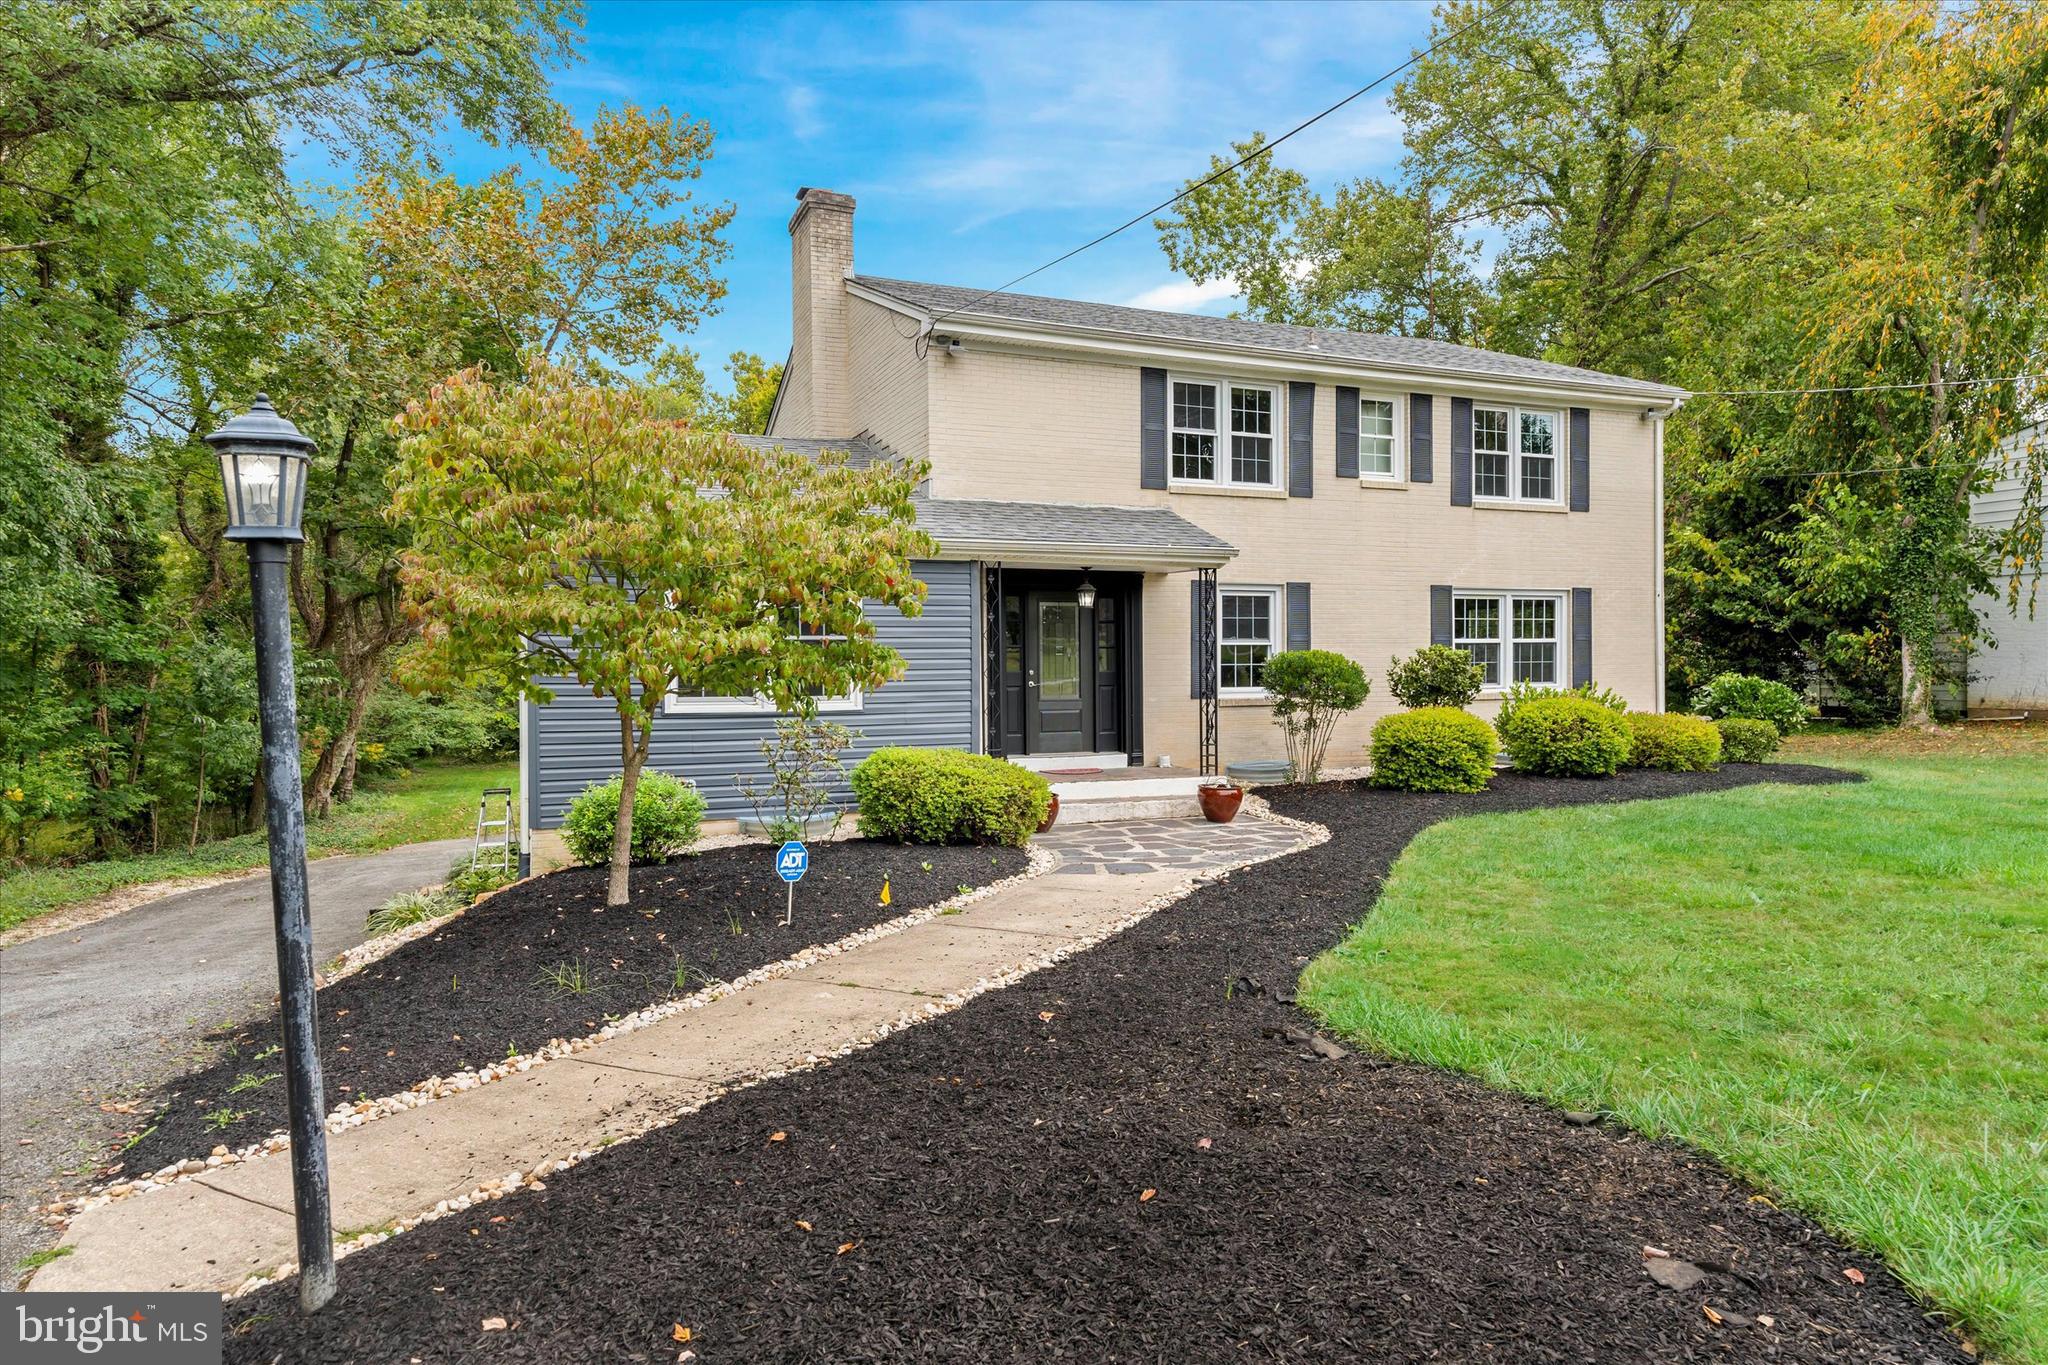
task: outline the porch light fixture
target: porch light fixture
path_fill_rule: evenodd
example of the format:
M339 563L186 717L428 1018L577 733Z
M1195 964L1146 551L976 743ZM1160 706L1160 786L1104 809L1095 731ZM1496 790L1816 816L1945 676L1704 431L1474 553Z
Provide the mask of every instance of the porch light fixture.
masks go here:
M1088 571L1084 569L1084 577L1077 587L1076 592L1077 605L1082 610L1090 610L1095 607L1097 596L1097 591L1093 584L1085 577Z
M215 448L220 461L228 519L225 539L237 541L301 541L306 469L315 443L277 412L266 395L258 392L250 409L204 439Z

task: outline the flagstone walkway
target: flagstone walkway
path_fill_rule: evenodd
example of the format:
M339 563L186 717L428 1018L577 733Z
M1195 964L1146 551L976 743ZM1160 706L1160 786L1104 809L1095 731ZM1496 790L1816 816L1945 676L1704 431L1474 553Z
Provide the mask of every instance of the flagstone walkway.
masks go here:
M329 1136L335 1229L344 1238L426 1213L440 1203L664 1123L766 1073L808 1064L941 1009L946 997L968 994L1100 937L1204 870L1277 856L1304 841L1302 830L1245 816L1227 827L1185 819L1079 826L1040 838L1062 860L1052 875L1034 878L819 962L502 1080ZM216 1168L167 1188L87 1208L74 1218L63 1239L64 1255L41 1268L31 1285L35 1290L229 1290L294 1258L288 1152Z

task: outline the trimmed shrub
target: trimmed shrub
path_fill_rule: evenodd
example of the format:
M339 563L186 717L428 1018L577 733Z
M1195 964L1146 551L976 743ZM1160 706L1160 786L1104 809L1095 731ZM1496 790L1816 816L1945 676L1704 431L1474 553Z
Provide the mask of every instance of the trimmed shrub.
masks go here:
M1517 708L1527 702L1547 697L1577 697L1596 702L1620 714L1626 714L1629 708L1626 699L1616 692L1591 681L1566 689L1523 682L1515 682L1505 692L1493 722L1496 730L1505 733L1504 727Z
M1426 707L1385 716L1373 726L1370 749L1372 785L1402 790L1434 792L1476 792L1484 789L1490 779L1498 746L1493 729L1483 720L1454 707Z
M1517 770L1556 776L1611 776L1629 758L1632 733L1627 719L1610 708L1581 696L1557 696L1529 700L1516 708L1501 736Z
M1721 760L1722 736L1713 723L1697 716L1673 713L1631 712L1627 717L1631 732L1630 766L1671 771L1704 771L1712 768Z
M1484 686L1484 671L1465 650L1445 645L1430 645L1403 660L1397 657L1391 661L1387 676L1391 693L1406 707L1416 709L1443 706L1461 708L1469 704Z
M992 842L1021 848L1042 822L1051 804L1050 786L1042 776L999 758L954 750L895 747L878 750L855 767L849 778L857 800L860 831L865 837L919 843L961 843Z
M1714 722L1721 736L1723 760L1730 762L1756 763L1766 761L1776 750L1780 741L1780 734L1774 725L1764 720L1739 717L1731 717Z
M1697 714L1713 719L1741 718L1769 721L1782 736L1795 733L1807 723L1808 713L1804 702L1792 688L1775 680L1729 672L1718 675L1693 693L1691 709Z
M1369 694L1371 684L1360 664L1332 651L1310 649L1280 652L1269 656L1261 679L1273 700L1272 712L1285 737L1293 779L1312 783L1318 780L1330 737L1338 716L1357 709Z
M696 841L707 804L693 786L668 774L647 768L640 775L632 818L630 856L636 860L657 860L683 851ZM616 832L622 784L622 776L616 775L609 780L587 786L571 803L561 831L572 858L581 865L608 865Z

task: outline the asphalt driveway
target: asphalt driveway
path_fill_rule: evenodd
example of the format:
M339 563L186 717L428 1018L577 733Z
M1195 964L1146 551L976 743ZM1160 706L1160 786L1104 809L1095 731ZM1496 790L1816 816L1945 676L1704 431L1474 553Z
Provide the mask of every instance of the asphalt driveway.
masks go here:
M191 1062L203 1035L266 1004L277 990L269 874L259 873L232 882L175 894L95 923L0 950L0 1282L11 1288L20 1258L55 1241L34 1210L79 1181L69 1173L93 1166L110 1137L134 1123L129 1114L103 1112L101 1105L136 1098ZM316 860L308 865L316 962L323 962L364 939L366 913L395 894L437 882L470 839L421 843L367 855Z

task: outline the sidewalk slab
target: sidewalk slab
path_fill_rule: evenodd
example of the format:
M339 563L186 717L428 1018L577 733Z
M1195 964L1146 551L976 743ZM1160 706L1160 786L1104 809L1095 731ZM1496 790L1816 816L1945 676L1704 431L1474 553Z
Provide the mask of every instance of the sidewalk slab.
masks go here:
M76 1219L61 1243L73 1250L42 1267L34 1277L33 1290L60 1292L116 1289L154 1292L221 1290L295 1256L295 1230L291 1213L241 1199L194 1181L92 1210Z

